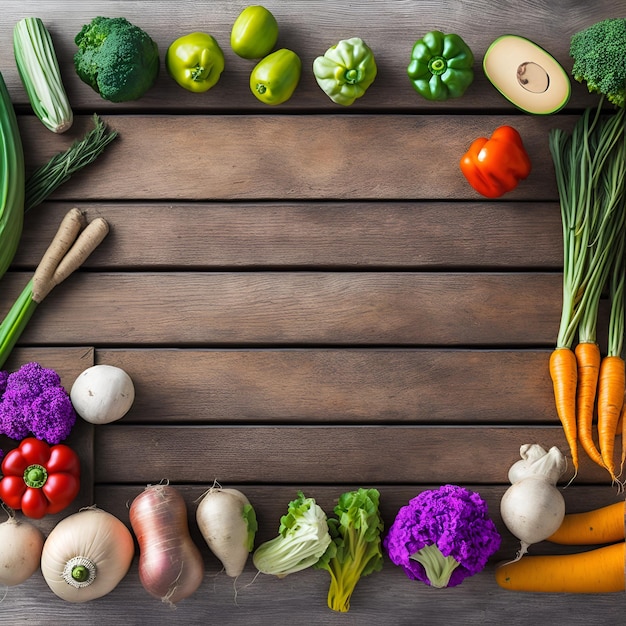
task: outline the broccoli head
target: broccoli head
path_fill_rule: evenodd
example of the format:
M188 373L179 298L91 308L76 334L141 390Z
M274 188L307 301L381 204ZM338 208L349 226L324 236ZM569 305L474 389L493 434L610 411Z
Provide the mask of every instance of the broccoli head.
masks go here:
M626 83L626 18L611 18L596 23L572 36L570 44L570 54L574 60L572 75L577 81L586 83L589 91L605 95L608 101L620 107L625 107Z
M122 17L110 18L97 16L88 24L84 25L74 40L79 49L74 56L74 64L78 76L105 99L114 102L122 102L139 99L155 82L159 72L159 57L158 46L146 32Z

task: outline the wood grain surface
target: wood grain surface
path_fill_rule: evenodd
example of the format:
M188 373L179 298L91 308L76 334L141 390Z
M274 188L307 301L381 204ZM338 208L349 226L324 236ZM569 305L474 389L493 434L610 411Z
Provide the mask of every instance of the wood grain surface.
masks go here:
M547 0L419 1L267 0L281 27L278 46L294 49L303 60L302 78L292 99L276 108L261 104L249 91L248 78L254 63L237 57L228 45L232 22L247 3L199 0L58 0L3 0L0 24L0 69L17 111L28 173L84 135L97 112L119 135L97 162L63 185L49 200L27 213L19 250L0 287L0 315L4 315L33 272L66 211L76 205L91 219L100 215L110 223L110 234L83 267L55 289L36 311L5 369L35 360L58 370L66 387L90 364L113 364L127 370L136 385L136 400L126 417L112 424L94 427L81 420L68 441L78 449L83 470L81 494L70 510L36 523L47 533L64 514L95 504L129 524L129 504L147 485L167 480L183 493L191 532L205 559L206 573L199 591L172 610L146 593L138 578L138 552L126 578L106 597L76 606L54 597L39 572L22 585L8 589L0 605L0 624L204 625L283 624L370 626L548 624L619 626L626 608L624 595L517 594L498 588L493 575L497 562L514 557L519 545L503 524L498 510L510 467L525 442L568 449L555 412L548 366L561 314L562 246L560 210L549 144L552 128L570 129L586 106L596 106L597 98L573 80L570 102L557 115L533 116L516 109L489 83L482 70L483 54L495 39L506 32L528 37L548 51L570 72L569 40L574 33L601 19L626 15L626 0L551 2ZM215 481L246 492L260 519L256 545L274 536L288 504L301 488L330 513L343 491L369 486L379 488L386 529L400 507L422 490L453 482L481 492L503 540L486 569L456 588L437 590L410 580L386 558L383 570L359 581L348 614L338 615L327 609L328 574L312 569L281 579L258 574L251 561L237 582L227 578L201 537L195 518L198 500ZM156 85L137 101L113 105L80 81L73 68L74 36L96 15L124 16L153 36L162 54L179 35L198 30L213 33L225 52L226 68L218 84L204 95L185 92L167 74L163 61ZM12 25L27 14L41 17L51 33L76 122L63 136L48 132L33 114L17 72L12 51ZM475 80L462 99L430 102L416 94L405 74L413 42L432 29L459 33L475 53ZM529 177L503 198L488 201L474 191L460 173L459 160L472 141L505 124L518 128L534 167ZM375 52L379 74L367 94L350 107L335 105L318 87L312 73L312 60L340 39L360 35ZM571 465L559 485L570 513L624 500L599 469L585 458L573 483ZM598 342L605 351L608 305L602 298ZM563 553L570 549L541 542L530 553ZM17 443L1 437L0 448L6 451Z

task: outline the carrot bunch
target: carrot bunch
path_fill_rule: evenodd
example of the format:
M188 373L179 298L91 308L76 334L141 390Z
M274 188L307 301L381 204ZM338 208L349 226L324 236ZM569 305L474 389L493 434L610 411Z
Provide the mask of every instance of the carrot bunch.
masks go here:
M555 128L550 134L550 148L554 162L561 208L564 252L563 281L563 305L556 347L551 355L549 365L557 411L569 446L575 473L579 467L579 445L593 461L607 470L613 481L617 481L613 457L618 425L624 402L626 372L622 355L624 324L624 243L626 224L626 144L624 140L624 108L612 115L603 115L601 101L598 107L586 109L569 136L561 130ZM602 356L597 340L598 311L603 292L610 285L611 312L607 355ZM593 430L597 413L597 435ZM626 448L621 455L626 458Z

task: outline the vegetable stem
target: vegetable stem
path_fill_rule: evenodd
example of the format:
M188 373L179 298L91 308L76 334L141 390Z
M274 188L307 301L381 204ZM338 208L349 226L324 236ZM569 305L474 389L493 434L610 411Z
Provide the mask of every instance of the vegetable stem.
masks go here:
M41 488L46 482L48 475L46 469L42 466L38 464L35 464L28 466L24 472L24 481L27 486L31 488Z
M444 556L436 545L431 544L424 547L409 558L420 563L424 568L432 586L436 588L446 588L452 574L459 564L452 556Z

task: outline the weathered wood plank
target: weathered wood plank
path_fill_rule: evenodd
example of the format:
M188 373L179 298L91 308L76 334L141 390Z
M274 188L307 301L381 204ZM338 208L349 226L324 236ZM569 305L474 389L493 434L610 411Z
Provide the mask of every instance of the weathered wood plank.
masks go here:
M252 482L303 485L314 483L334 483L339 477L343 482L370 483L386 482L390 484L412 482L436 483L455 482L462 476L467 483L505 483L509 466L519 458L519 447L526 443L538 443L547 449L555 445L568 452L561 425L539 427L517 426L502 427L460 426L301 426L297 425L229 427L180 425L175 426L127 425L116 423L96 430L96 482L139 482L154 483L164 479L173 482ZM583 458L577 480L580 484L589 483L610 484L605 471Z
M327 423L363 424L384 423L444 424L475 423L488 424L553 423L555 416L554 401L548 370L549 351L388 349L262 350L100 350L96 354L97 362L115 365L127 371L141 385L134 404L124 419L125 423L171 423L177 421L196 424L247 423Z
M548 133L554 127L569 128L573 124L571 116L516 117L502 116L495 125L493 118L485 115L468 116L356 115L329 116L323 115L248 116L217 115L176 116L114 115L105 119L121 135L99 159L93 175L73 179L63 185L53 197L65 200L140 200L155 198L172 200L327 199L331 200L406 199L477 200L482 198L469 185L459 169L459 160L475 138L491 134L498 124L513 124L521 134L533 166L530 176L506 196L506 200L557 200L552 163L548 147ZM40 122L31 116L20 119L25 150L31 166L41 164L87 130L92 123L89 117L77 119L74 128L60 136L42 135Z
M291 203L194 203L176 204L154 203L149 205L73 202L91 218L101 215L110 223L112 230L108 240L84 264L91 269L160 268L202 269L217 268L395 268L452 269L456 268L549 269L560 271L562 263L560 208L554 203L512 203L388 202L329 203L323 202ZM50 202L28 213L21 244L14 263L15 268L31 268L36 265L70 204ZM99 173L94 169L81 173L81 184L85 186ZM149 235L150 245L139 245Z
M568 73L573 65L569 53L569 39L573 33L608 15L619 15L626 12L624 0L574 1L555 18L553 6L547 2L518 3L506 2L497 4L498 19L487 19L494 11L492 2L485 0L462 4L449 0L417 6L410 0L373 0L355 5L324 0L307 1L305 23L300 3L275 0L266 4L275 14L280 26L278 46L292 49L302 58L303 68L301 81L292 99L281 106L279 110L321 109L340 114L344 109L331 102L315 83L311 68L314 58L341 39L359 35L372 47L378 63L378 76L366 95L351 106L357 110L384 108L425 112L440 109L454 112L460 106L468 110L501 109L516 111L488 82L481 69L482 58L490 43L501 35L512 31L531 39L554 55ZM226 68L217 85L205 94L191 94L178 87L166 73L163 62L157 85L141 99L122 106L136 110L141 108L215 111L234 106L239 110L269 110L267 106L258 102L249 90L249 74L255 63L237 57L229 47L230 27L244 4L237 6L230 2L186 0L177 3L151 2L149 11L139 3L120 0L107 2L53 3L46 0L28 0L29 13L39 15L51 30L67 89L74 106L80 109L116 110L121 106L104 101L76 76L72 59L76 49L73 38L92 17L105 13L108 17L124 16L147 31L157 41L162 59L170 43L179 35L202 28L216 37L225 54ZM475 80L462 99L442 104L425 100L415 93L406 74L412 46L417 39L433 28L461 34L475 54ZM12 25L24 14L24 3L17 0L4 0L3 11L5 17L0 25L0 41L10 42ZM10 90L20 104L26 103L26 97L13 64L5 62L3 68ZM584 87L574 82L571 108L595 101Z
M556 273L471 274L467 273L353 272L153 273L101 273L79 272L55 289L38 309L22 337L24 345L75 344L93 343L115 345L152 344L178 346L295 344L348 345L527 345L553 345L560 317L561 276ZM6 293L15 296L29 278L19 272L5 275Z

